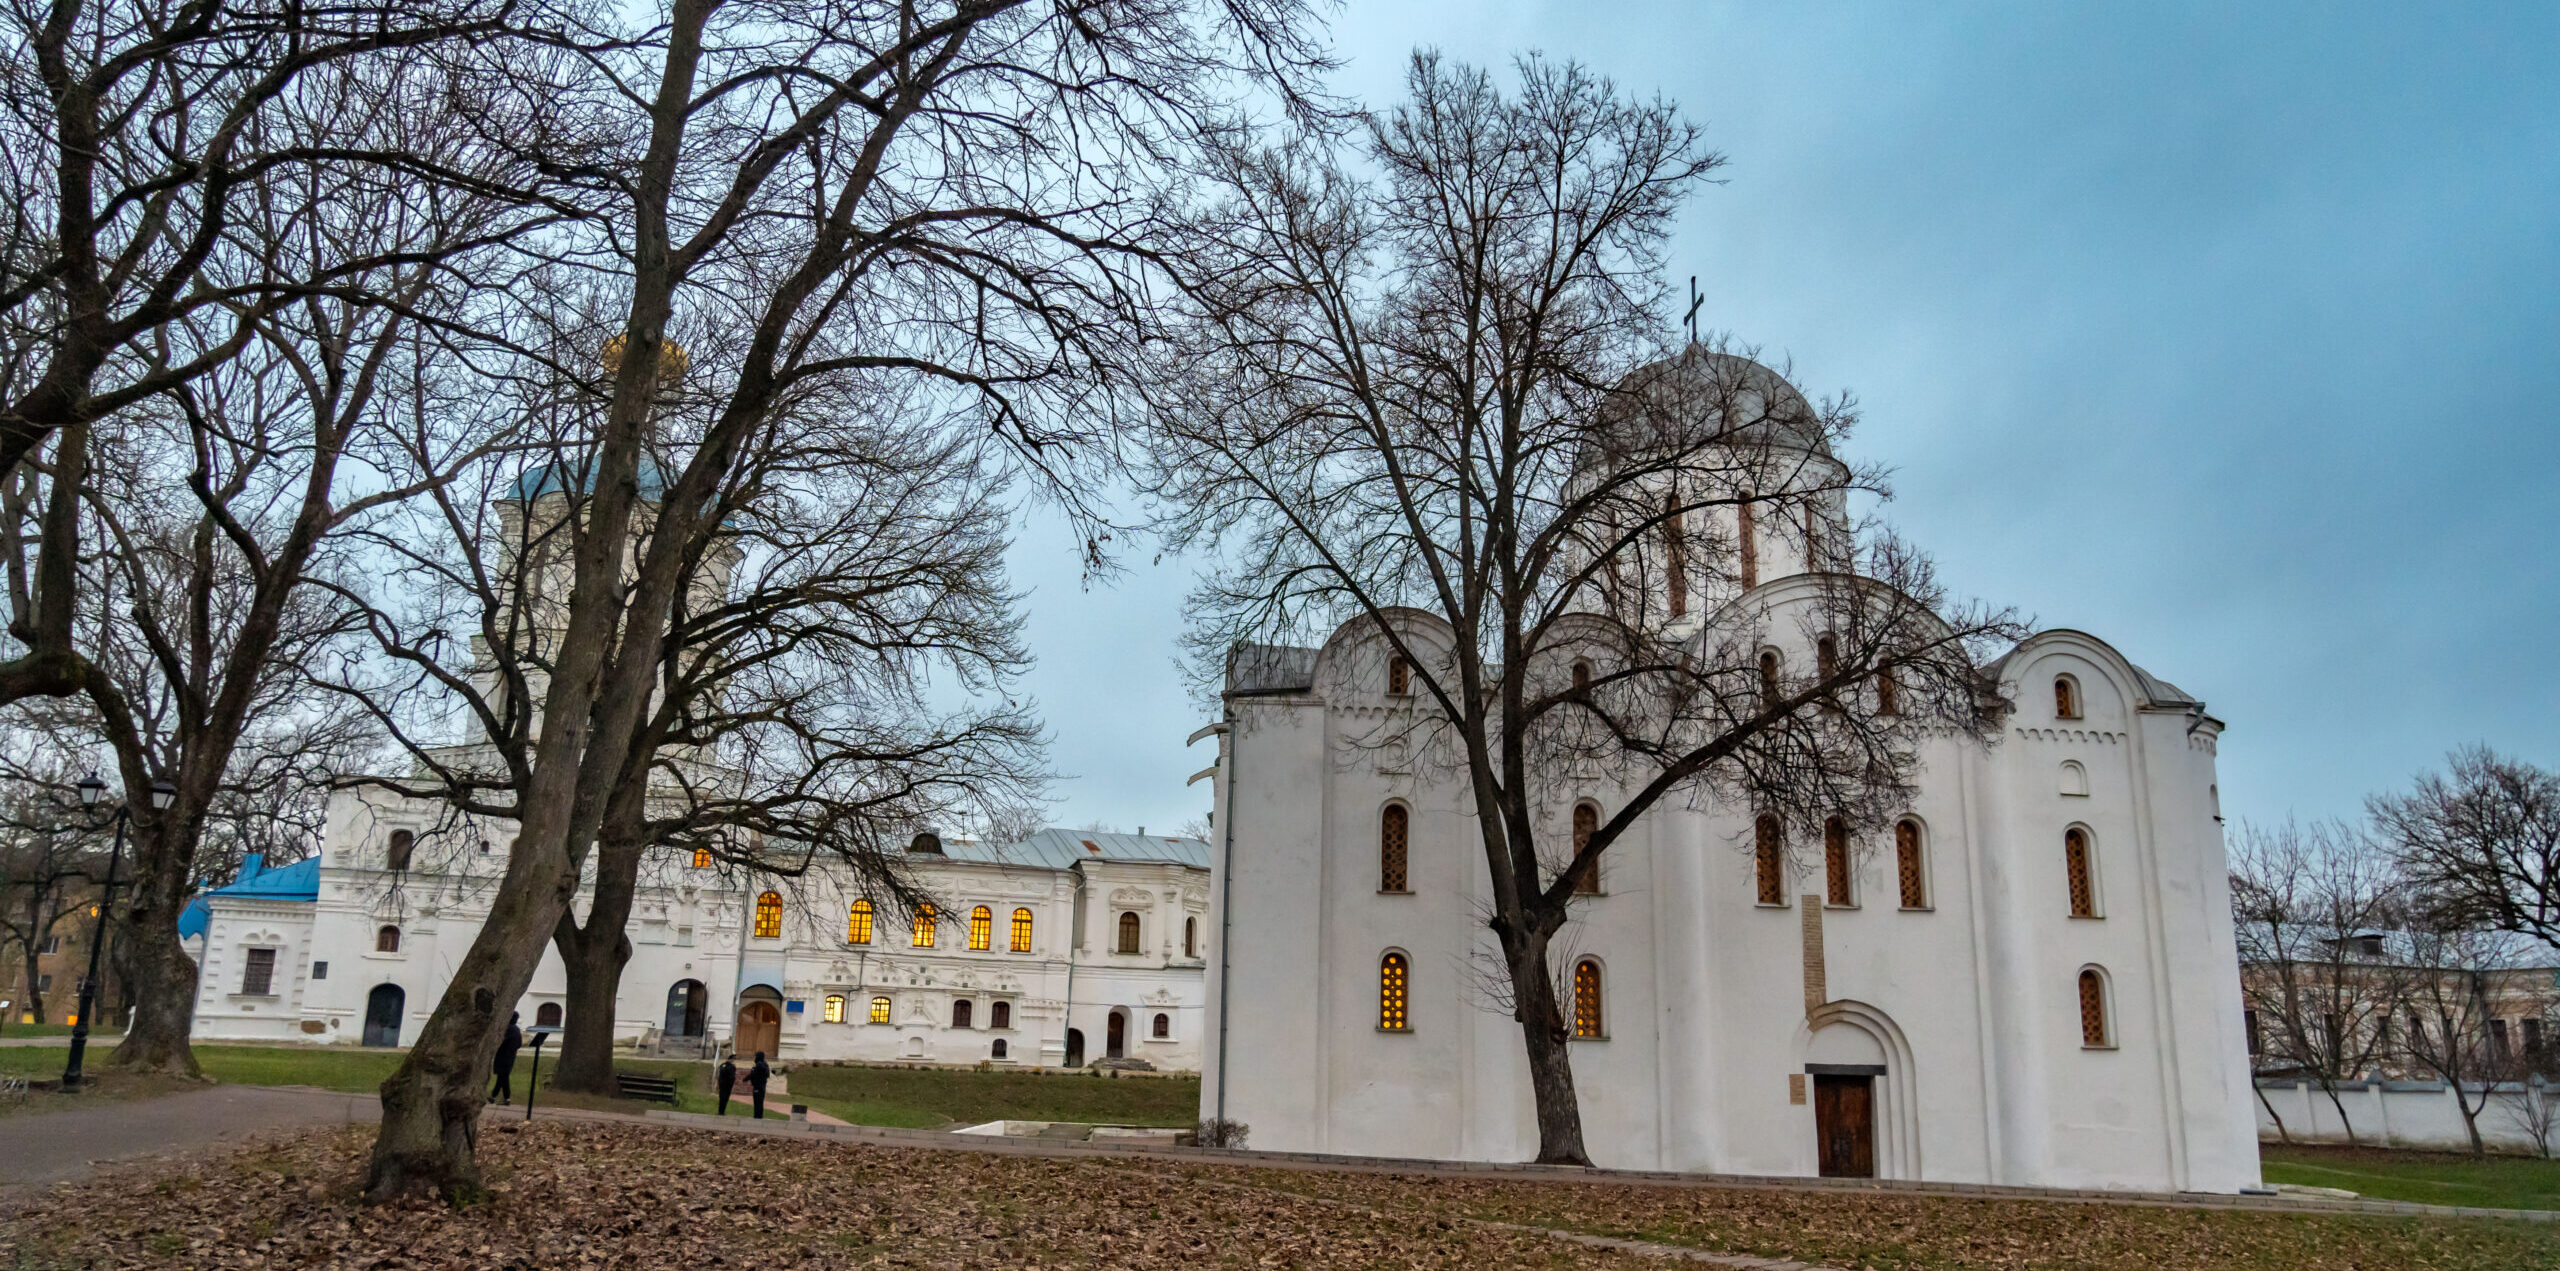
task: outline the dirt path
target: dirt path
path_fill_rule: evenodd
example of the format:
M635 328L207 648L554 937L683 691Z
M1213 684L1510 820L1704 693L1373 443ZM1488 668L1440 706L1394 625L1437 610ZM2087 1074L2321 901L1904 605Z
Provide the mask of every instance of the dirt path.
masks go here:
M47 1183L81 1176L95 1164L135 1158L181 1155L264 1132L377 1120L380 1110L376 1096L304 1089L220 1085L157 1098L103 1103L48 1112L32 1110L0 1120L0 1190Z

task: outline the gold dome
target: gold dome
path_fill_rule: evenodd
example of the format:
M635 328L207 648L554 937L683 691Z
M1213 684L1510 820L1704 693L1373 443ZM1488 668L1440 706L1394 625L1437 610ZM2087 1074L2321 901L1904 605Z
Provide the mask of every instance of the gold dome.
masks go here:
M681 379L689 365L689 356L681 345L671 340L662 340L659 359L659 377L662 384L672 384ZM601 365L608 374L618 371L622 350L625 345L625 335L617 334L604 343L600 356Z

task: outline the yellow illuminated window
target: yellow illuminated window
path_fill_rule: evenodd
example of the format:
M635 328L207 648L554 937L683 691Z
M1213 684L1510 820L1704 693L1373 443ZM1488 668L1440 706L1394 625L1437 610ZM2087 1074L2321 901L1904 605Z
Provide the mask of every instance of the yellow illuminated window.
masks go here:
M874 913L872 905L867 899L858 899L851 904L848 917L847 942L851 944L866 945L872 942L873 922Z
M918 948L933 948L936 942L936 913L933 906L928 903L919 906L915 914L912 927L911 946Z
M1017 908L1012 914L1010 926L1010 948L1012 952L1025 953L1032 951L1033 931L1033 914L1029 908Z
M1578 1038L1595 1039L1603 1036L1601 968L1594 960L1585 959L1576 964L1573 979L1574 1005L1574 1035Z
M869 1008L868 1019L870 1023L879 1024L890 1023L891 1001L888 997L880 996L871 999Z
M987 906L980 906L973 909L969 920L968 937L968 948L972 950L988 950L991 946L992 912Z
M1408 965L1404 954L1390 952L1383 956L1380 966L1380 989L1379 1028L1391 1031L1406 1031L1408 1026L1407 1000L1408 990Z
M760 895L756 903L754 923L754 934L756 938L767 939L779 938L781 934L782 912L782 902L777 892L767 891Z
M710 867L712 860L711 851L707 848L697 848L694 853L692 862L693 868L701 869Z
M844 997L839 995L830 995L825 998L823 1020L828 1023L843 1023L844 1019L846 1001Z

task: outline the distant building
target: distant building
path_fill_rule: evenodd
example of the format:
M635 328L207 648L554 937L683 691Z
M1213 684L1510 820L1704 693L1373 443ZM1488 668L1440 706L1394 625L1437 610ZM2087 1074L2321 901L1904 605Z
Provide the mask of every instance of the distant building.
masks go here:
M616 1039L683 1051L762 1050L781 1058L1060 1067L1125 1056L1159 1069L1197 1069L1201 1053L1209 848L1195 839L1045 830L1013 846L921 842L909 859L919 883L945 907L917 922L872 905L842 872L821 868L802 878L753 881L694 858L667 855L644 868L616 1014ZM300 1041L386 1046L412 1041L486 917L512 827L366 789L334 794L320 854L272 871L252 856L236 883L210 891L183 918L180 932L201 970L194 1031L198 1039ZM560 1023L565 1009L565 969L548 948L519 1010L527 1026Z

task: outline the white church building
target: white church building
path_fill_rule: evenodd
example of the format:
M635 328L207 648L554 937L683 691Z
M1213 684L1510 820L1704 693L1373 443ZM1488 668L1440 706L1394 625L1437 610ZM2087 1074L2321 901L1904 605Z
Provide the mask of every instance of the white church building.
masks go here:
M675 1054L766 1053L782 1060L873 1061L1035 1068L1129 1059L1159 1070L1196 1070L1201 1058L1209 846L1195 839L1051 829L1005 846L920 838L907 863L938 909L909 918L871 903L845 873L821 867L797 878L746 877L702 857L668 856L648 862L634 907L616 1011L616 1039ZM484 920L503 867L509 824L453 817L439 804L348 788L332 795L322 850L302 862L270 870L253 856L236 882L207 892L182 919L181 932L201 971L193 1034L200 1039L398 1046L415 1038ZM559 1024L565 1013L566 973L556 951L549 948L518 1010L527 1026Z
M1872 844L1824 844L1821 870L1795 877L1748 808L1666 801L1604 855L1595 893L1577 900L1560 978L1575 1018L1570 1053L1588 1150L1606 1168L2229 1193L2261 1181L2215 777L2220 721L2094 635L2054 629L2031 636L1990 669L2017 707L1995 744L1948 736L1925 743L1916 795ZM1218 955L1209 977L1203 1114L1245 1124L1254 1149L1469 1161L1529 1161L1539 1143L1519 1026L1482 987L1488 888L1479 829L1460 783L1368 743L1382 718L1415 710L1356 621L1318 648L1250 648L1231 663L1218 739ZM1789 660L1814 653L1786 645L1819 592L1801 545L1775 525L1731 540L1759 553L1751 588L1704 625L1749 612ZM1780 395L1795 392L1770 371L1743 363ZM1611 790L1570 792L1605 813Z

